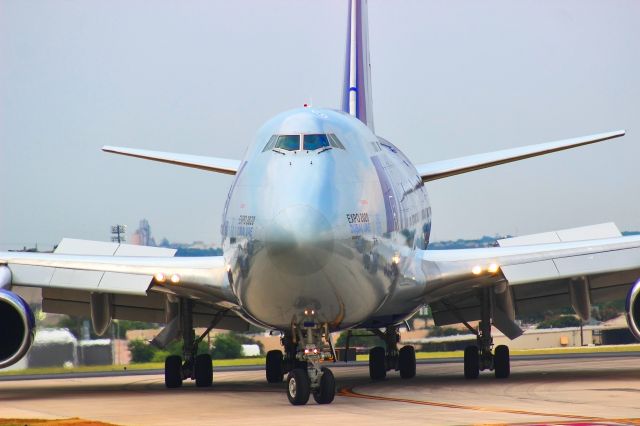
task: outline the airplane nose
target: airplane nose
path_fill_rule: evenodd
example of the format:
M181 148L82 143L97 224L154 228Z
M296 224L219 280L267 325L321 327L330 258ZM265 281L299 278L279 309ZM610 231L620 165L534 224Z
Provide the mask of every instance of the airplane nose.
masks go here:
M284 209L277 213L268 227L266 235L267 254L270 261L283 274L299 276L304 276L320 271L330 260L334 251L334 235L331 224L321 212L309 205L295 205Z

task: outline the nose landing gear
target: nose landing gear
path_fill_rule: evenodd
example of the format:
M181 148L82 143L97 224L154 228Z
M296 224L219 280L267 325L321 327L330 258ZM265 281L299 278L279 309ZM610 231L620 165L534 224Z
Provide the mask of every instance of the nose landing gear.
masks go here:
M286 358L279 364L285 368L291 367L287 379L287 395L289 402L293 405L305 405L312 394L317 404L330 404L334 399L336 390L335 379L330 369L325 367L321 367L321 363L328 360L335 360L335 355L331 341L327 324L321 325L316 322L313 310L306 310L304 319L299 326L294 325L290 334L285 334L283 342L288 353ZM281 354L273 353L267 363L267 380L271 378L276 382L283 370L277 367L278 361L282 359ZM327 341L330 350L325 350L323 340Z

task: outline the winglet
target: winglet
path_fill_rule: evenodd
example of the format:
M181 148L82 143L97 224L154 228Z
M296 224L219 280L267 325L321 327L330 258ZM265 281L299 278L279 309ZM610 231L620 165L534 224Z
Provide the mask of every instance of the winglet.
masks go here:
M236 174L241 162L238 160L174 153L137 149L121 147L105 146L101 149L106 152L161 162L225 174L235 175Z

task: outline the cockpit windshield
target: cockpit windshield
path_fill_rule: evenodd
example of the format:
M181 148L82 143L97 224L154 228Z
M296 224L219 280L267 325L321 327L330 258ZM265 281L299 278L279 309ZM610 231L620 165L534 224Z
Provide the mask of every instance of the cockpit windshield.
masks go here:
M345 149L344 145L339 141L335 134L313 134L277 135L273 135L269 140L262 152L271 150L298 151L302 150L307 151L312 151L321 150L320 152L332 148Z
M274 147L288 151L296 151L300 149L300 135L279 135L276 143Z
M326 134L304 134L303 150L316 150L325 147L329 147L330 145Z

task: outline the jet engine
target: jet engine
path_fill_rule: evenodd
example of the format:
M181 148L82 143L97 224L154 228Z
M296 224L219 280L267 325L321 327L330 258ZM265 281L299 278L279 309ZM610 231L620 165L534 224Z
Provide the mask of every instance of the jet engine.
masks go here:
M0 289L0 368L8 367L21 359L27 352L33 343L35 331L35 321L33 313L29 306L19 295L7 290Z
M636 338L636 339L640 340L640 297L638 297L640 294L640 279L631 287L627 296L626 303L626 317L629 329Z

